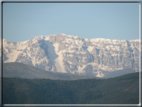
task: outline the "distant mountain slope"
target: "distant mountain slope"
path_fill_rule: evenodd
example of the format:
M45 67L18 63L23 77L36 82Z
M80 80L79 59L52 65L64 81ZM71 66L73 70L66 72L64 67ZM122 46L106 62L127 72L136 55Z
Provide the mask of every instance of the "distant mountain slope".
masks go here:
M3 66L3 76L6 77L12 77L27 78L31 79L36 78L54 79L63 79L68 80L83 79L96 78L100 78L93 75L92 76L90 75L87 76L87 75L70 74L68 73L56 73L48 71L43 70L36 67L21 63L16 62L13 62L9 63L4 63ZM118 76L130 73L134 73L135 71L131 69L122 69L124 70L119 70L112 72L106 74L105 78L109 78ZM105 71L104 74L106 73Z
M14 42L6 40L3 40L3 47L4 63L11 62L19 62L34 66L48 71L64 73L78 74L85 75L93 75L97 77L104 77L108 74L117 70L128 69L128 68L132 70L137 71L139 70L139 46L140 40L114 40L98 38L94 39L89 39L83 38L76 36L62 34L58 34L56 35L42 36L34 37L33 39L22 42Z
M43 79L41 78L46 79L54 79L69 80L84 79L93 78L97 78L94 76L83 76L83 75L81 76L76 74L75 76L75 74L61 73L56 73L43 70L32 66L16 62L11 62L13 63L4 63L3 66L3 77L14 77L25 78L32 79L36 78Z
M129 74L122 76L118 77L109 79L96 79L74 80L70 81L60 80L38 79L30 79L10 78L3 78L3 103L6 104L138 104L139 102L139 77L138 73L131 73L133 74Z

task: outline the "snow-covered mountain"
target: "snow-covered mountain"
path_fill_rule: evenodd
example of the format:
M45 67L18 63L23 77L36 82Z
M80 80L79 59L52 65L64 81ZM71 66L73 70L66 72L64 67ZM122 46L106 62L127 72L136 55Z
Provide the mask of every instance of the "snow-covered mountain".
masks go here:
M84 75L94 75L98 77L103 77L108 74L106 73L114 72L117 70L127 69L128 68L136 71L136 73L139 69L139 44L140 40L114 40L98 38L96 39L91 39L81 38L81 37L62 34L58 34L56 35L42 36L34 37L33 39L22 42L16 42L5 40L3 40L3 51L4 63L9 62L19 62L35 66L36 67L46 70L54 72L68 73Z

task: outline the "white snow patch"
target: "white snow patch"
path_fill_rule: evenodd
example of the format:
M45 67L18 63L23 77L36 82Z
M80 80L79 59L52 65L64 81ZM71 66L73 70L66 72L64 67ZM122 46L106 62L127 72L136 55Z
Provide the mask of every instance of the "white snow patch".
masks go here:
M8 54L7 55L8 59L4 62L15 62L19 54L22 53L23 49L27 48L26 47L26 46L22 44L25 42L19 42L18 41L17 46L12 46L11 44L12 47L6 45L3 47L8 47L12 49L11 50L12 52ZM9 51L5 48L6 52L7 52ZM25 43L27 42L26 40Z
M73 36L75 39L80 37L78 36Z
M13 53L7 54L8 60L5 61L5 63L8 62L16 62L16 60L19 54L23 52L20 51L14 50L11 52Z
M96 73L99 73L95 76L98 77L102 77L100 78L104 77L104 74L99 71Z
M62 51L58 52L58 49L59 43L54 43L56 44L53 44L55 48L55 51L58 56L55 60L55 65L57 69L58 72L66 73L63 61L63 56Z
M58 56L55 52L55 50L52 43L51 43L47 41L48 42L44 42L48 45L48 56L50 57L48 57L52 64L55 65L55 60Z
M49 36L46 36L45 39L47 42L49 40Z
M56 48L55 49L56 54L57 54L59 43L55 43L52 45Z
M66 73L63 62L63 57L61 52L59 52L58 55L59 56L56 60L55 58L55 65L57 69L58 72Z
M74 64L72 62L68 61L66 61L70 64Z
M17 42L18 45L18 43L23 45L24 44L25 44L29 41L31 40L27 40L22 42Z
M94 38L96 39L90 39L91 42L95 42L106 41L111 41L111 39L98 38Z
M94 46L88 46L87 50L90 52L93 50Z
M89 39L85 38L84 39L85 41L89 41Z
M47 62L49 62L48 59L47 60L45 56L43 59L38 60L36 59L32 60L32 62L35 66L35 64L39 64L43 62L49 63Z
M79 65L78 67L78 71L76 72L80 73L84 73L84 70L83 69L88 65Z
M67 34L61 33L59 34L65 35Z
M129 40L129 42L140 42L140 39L135 39L137 40Z

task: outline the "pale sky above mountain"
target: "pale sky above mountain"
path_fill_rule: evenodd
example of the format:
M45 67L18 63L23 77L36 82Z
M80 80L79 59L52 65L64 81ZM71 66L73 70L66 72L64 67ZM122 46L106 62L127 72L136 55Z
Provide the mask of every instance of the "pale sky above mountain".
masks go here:
M4 3L3 6L3 38L9 40L18 42L28 40L34 38L35 36L46 35L56 34L63 33L69 35L79 36L81 37L90 39L95 38L102 38L111 39L126 40L139 39L139 3Z

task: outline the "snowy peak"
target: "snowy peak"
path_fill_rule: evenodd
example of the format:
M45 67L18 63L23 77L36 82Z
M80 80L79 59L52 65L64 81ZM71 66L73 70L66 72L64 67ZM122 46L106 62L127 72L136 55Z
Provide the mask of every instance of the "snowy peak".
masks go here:
M37 36L30 40L25 41L21 42L15 42L4 40L3 41L3 45L4 62L20 62L31 65L46 70L54 72L68 73L84 75L94 75L98 77L103 77L108 74L106 73L112 72L117 70L121 70L127 68L132 69L136 71L138 71L139 67L139 46L140 40L128 40L130 41L122 40L113 40L100 38L92 39L81 38L81 37L63 34L56 34L58 35L41 36Z

